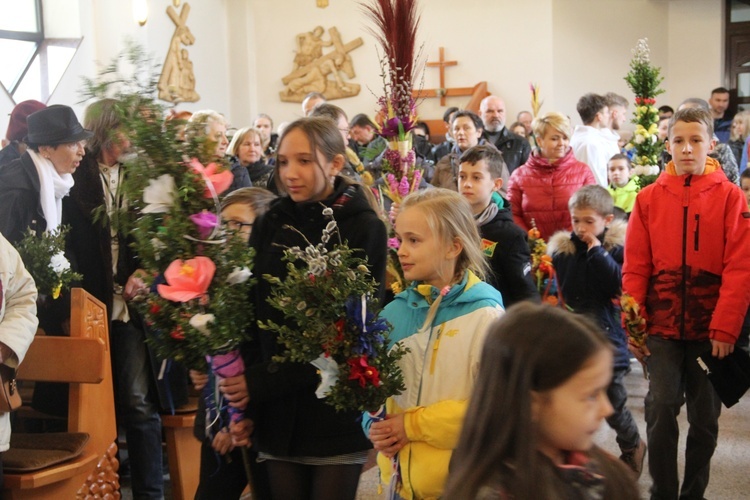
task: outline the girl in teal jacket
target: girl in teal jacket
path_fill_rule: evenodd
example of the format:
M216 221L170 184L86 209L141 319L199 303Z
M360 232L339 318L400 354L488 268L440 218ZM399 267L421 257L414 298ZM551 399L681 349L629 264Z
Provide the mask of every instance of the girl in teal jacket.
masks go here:
M480 280L487 266L480 249L479 238L469 205L458 193L443 189L434 189L413 193L404 199L395 226L400 243L398 255L406 279L413 283L387 306L382 314L393 326L391 341L408 347L409 351L398 363L404 374L406 390L386 401L386 419L374 422L366 416L364 425L377 452L382 481L402 498L438 498L442 493L452 451L457 442L470 393L474 382L484 338L488 328L503 312L501 295L494 288Z

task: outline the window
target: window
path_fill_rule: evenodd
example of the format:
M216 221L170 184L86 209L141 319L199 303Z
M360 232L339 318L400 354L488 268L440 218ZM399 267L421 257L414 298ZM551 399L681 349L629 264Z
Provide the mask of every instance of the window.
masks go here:
M81 38L46 38L43 14L43 0L0 0L0 12L4 13L0 21L0 83L16 104L31 98L46 103L62 77L81 42Z

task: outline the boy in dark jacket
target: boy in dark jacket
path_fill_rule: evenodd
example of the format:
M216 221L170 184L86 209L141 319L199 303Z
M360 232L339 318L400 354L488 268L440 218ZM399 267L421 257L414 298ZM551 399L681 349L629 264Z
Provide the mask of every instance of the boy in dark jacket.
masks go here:
M502 174L505 169L505 164L501 154L493 145L477 145L465 151L461 156L458 177L459 192L469 201L482 239L482 249L489 260L493 274L486 280L501 293L506 308L517 302L529 299L539 303L539 295L531 276L530 252L525 232L514 223L509 203L499 195L499 191L503 183Z
M612 197L606 189L598 185L589 185L581 188L571 197L568 204L573 227L573 233L565 231L555 233L550 239L547 251L552 257L564 303L576 313L587 314L595 318L605 332L615 348L614 377L606 390L614 411L606 420L617 433L617 441L622 453L620 458L640 477L646 449L630 410L626 408L627 394L623 379L630 371L630 359L625 332L621 325L619 302L621 291L621 268L623 259L626 224L621 221L614 221L614 206Z

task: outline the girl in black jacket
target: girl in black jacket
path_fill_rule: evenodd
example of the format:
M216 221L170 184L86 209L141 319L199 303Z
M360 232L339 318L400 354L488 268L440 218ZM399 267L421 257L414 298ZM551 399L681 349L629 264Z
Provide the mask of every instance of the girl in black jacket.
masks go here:
M225 393L230 401L248 401L246 411L253 419L240 422L232 427L232 433L238 445L252 440L260 452L260 460L266 460L273 498L351 499L355 497L360 474L370 445L359 426L357 412L337 412L314 393L321 380L314 365L299 363L275 363L271 357L282 352L274 333L256 328L253 347L261 361L247 367L244 381ZM345 143L334 122L326 118L305 118L294 122L286 128L279 142L274 178L282 197L274 201L270 209L254 226L249 245L257 251L253 273L259 280L250 295L256 321L273 321L279 324L289 323L287 319L265 301L271 293L271 284L262 276L269 275L285 280L287 273L287 263L282 261L284 248L295 246L306 247L308 242L293 227L314 245L321 241L322 231L330 219L322 215L324 207L331 208L343 241L366 258L372 275L382 284L386 265L386 228L368 201L364 187L338 176L345 162Z

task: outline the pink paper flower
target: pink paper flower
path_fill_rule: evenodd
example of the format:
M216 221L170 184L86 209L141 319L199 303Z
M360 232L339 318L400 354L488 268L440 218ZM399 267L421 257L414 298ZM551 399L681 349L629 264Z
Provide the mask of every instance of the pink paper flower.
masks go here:
M189 216L190 220L196 225L200 238L206 240L211 234L214 229L218 224L218 218L214 213L204 210L199 213L195 214Z
M390 173L386 175L386 179L389 185L390 190L394 193L398 192L398 185L395 178L394 174Z
M226 169L219 171L220 167L215 163L211 163L204 167L195 157L188 162L192 170L202 175L203 178L207 185L206 189L203 194L203 198L212 198L213 194L208 186L210 182L213 186L217 196L227 190L233 181L233 175L230 170Z
M404 175L401 180L398 186L398 192L402 197L407 195L409 192L410 185L407 177Z
M393 237L395 238L390 238L387 240L387 244L388 248L397 249L400 247L400 243L398 239L398 238Z
M200 256L184 261L179 259L172 262L164 273L167 285L161 284L156 287L160 296L167 300L178 302L185 302L205 295L212 281L216 268L215 264L208 257Z

